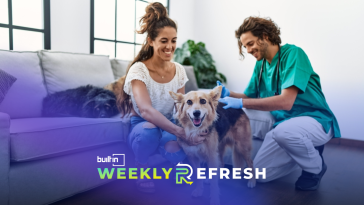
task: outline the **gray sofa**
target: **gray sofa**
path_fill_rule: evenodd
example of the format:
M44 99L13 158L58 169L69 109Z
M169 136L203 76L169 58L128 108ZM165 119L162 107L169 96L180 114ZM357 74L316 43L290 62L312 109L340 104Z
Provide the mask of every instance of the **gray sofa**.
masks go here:
M78 118L74 117L66 118L41 118L41 109L42 99L49 93L89 84L103 86L111 82L115 79L109 58L105 56L44 51L32 52L2 51L0 53L0 69L16 77L17 79L6 95L4 100L0 105L0 204L47 204L106 183L111 180L101 180L97 173L96 156L110 156L115 153L126 153L128 150L125 143L125 138L129 131L129 119L122 119L118 116L113 118L101 119Z
M129 62L115 59L110 60L107 56L46 51L28 52L20 52L0 50L0 69L18 78L6 95L4 101L0 103L0 204L18 205L23 204L48 204L112 181L106 178L101 180L97 172L96 156L110 156L117 153L130 153L125 142L130 124L129 119L117 117L104 119L96 119L69 117L65 118L42 118L41 113L42 99L48 94L67 89L89 84L102 87L125 74ZM247 110L253 129L253 137L262 138L275 122L269 113ZM185 67L190 81L186 87L186 91L197 89L192 67ZM231 164L231 156L228 150L225 161ZM255 147L255 154L261 142L257 141Z

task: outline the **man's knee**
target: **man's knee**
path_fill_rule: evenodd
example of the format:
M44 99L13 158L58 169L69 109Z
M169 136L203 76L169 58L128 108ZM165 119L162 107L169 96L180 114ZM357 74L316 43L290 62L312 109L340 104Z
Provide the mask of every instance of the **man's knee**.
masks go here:
M273 130L272 134L272 138L281 146L289 146L290 142L293 141L297 140L302 137L301 136L300 133L296 132L298 131L293 129L295 128L284 126L278 126Z

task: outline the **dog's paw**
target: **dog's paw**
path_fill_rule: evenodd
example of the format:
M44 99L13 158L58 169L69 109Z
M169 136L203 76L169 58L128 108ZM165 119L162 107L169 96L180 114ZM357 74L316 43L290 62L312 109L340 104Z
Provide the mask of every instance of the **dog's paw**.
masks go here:
M252 178L251 180L250 178L247 184L248 187L250 188L254 188L256 185L256 179Z
M191 196L194 197L201 197L203 194L203 189L199 189L197 188L192 192Z

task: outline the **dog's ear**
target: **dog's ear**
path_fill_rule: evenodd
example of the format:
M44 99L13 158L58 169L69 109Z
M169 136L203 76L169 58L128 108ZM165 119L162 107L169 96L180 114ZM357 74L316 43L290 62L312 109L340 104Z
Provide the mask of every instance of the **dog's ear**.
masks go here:
M175 93L171 91L169 91L169 93L174 100L175 103L180 103L182 102L184 98L183 94L179 93Z
M220 98L222 90L222 86L218 86L212 90L209 94L212 100L214 101L218 101Z
M105 86L104 89L109 90L113 92L113 89L115 82L113 83L111 83Z

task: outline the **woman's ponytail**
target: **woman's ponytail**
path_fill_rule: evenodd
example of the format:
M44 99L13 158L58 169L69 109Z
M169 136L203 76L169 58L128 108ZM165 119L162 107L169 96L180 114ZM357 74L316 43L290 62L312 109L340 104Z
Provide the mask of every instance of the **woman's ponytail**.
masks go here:
M134 59L127 70L126 75L127 75L131 66L135 63L141 61L141 62L145 61L149 59L153 56L154 52L153 47L150 46L148 42L148 36L153 42L159 34L159 30L165 27L171 27L177 30L177 26L175 22L171 19L168 16L166 8L159 2L150 3L146 8L145 11L146 12L139 22L141 26L139 31L135 31L139 34L148 33L141 49L138 54ZM132 108L131 99L129 95L125 93L124 89L122 89L122 95L119 106L119 110L122 115L123 116L130 113ZM125 80L121 87L124 88Z

